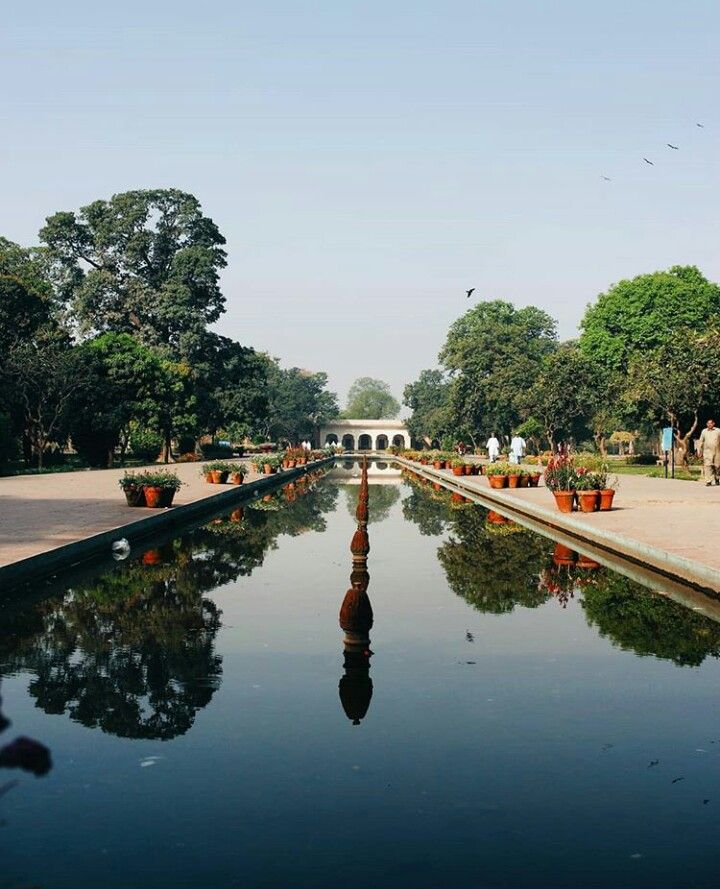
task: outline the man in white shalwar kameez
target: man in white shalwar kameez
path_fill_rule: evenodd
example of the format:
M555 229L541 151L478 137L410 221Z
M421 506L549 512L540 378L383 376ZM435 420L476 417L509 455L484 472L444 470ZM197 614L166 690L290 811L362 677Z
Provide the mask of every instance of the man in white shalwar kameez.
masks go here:
M499 454L500 447L498 439L496 437L493 431L486 444L488 455L490 462L495 462Z

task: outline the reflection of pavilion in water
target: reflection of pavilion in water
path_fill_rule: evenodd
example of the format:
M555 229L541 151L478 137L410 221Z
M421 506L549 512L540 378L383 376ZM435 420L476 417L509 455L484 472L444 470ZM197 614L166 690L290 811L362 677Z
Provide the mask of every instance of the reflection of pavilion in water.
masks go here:
M339 480L349 485L361 485L364 471L374 484L398 484L402 476L402 470L399 465L389 460L372 459L368 464L367 458L355 459L338 457L332 469L328 472L327 477L332 480Z
M339 683L339 691L342 707L348 718L357 726L366 715L372 698L373 685L369 673L371 655L369 633L373 623L373 611L367 592L369 581L369 574L367 570L367 557L369 552L368 523L368 478L367 465L364 461L356 511L358 524L351 543L352 562L351 588L347 591L340 610L339 623L344 632L344 674Z

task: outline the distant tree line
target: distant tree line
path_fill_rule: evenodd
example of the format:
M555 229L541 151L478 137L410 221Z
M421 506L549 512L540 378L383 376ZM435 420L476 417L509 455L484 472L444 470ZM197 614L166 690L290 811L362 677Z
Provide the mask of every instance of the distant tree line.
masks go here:
M298 368L284 369L276 359L208 329L226 310L218 276L226 264L225 239L193 195L174 189L132 191L95 201L76 212L61 211L49 217L39 234L39 247L24 248L0 236L0 465L19 458L42 467L49 454L71 444L89 465L108 465L131 449L147 459L170 459L172 449L193 450L202 435L296 441L311 436L316 426L339 413L336 395L327 389L327 375Z
M440 369L423 370L418 379L404 388L404 403L412 412L408 425L414 439L439 440L450 435L480 445L491 432L505 435L517 430L538 448L554 448L559 441L592 442L602 455L611 436L628 429L652 436L659 426L673 426L681 460L687 456L691 438L718 404L720 388L720 286L706 279L694 266L676 266L664 271L644 275L615 284L585 311L578 340L559 342L554 318L534 306L519 309L501 300L482 302L453 322L439 356Z

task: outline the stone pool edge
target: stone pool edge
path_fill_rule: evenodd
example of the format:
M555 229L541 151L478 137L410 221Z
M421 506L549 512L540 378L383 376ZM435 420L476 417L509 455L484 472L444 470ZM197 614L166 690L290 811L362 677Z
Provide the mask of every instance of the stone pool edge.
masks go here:
M113 542L120 536L132 541L141 539L186 523L201 516L205 513L209 514L244 500L250 495L276 486L334 461L333 457L327 457L302 466L286 470L237 486L231 486L227 489L189 503L168 508L127 523L0 566L0 586L14 587L32 580L55 573L88 560L104 551L108 552Z
M465 478L474 479L478 477L453 476L444 471L421 465L398 456L394 460L411 471L449 489L478 500L484 505L497 508L520 518L524 517L545 527L550 531L556 531L582 542L586 542L617 557L628 560L657 573L672 581L690 585L705 593L717 597L720 592L720 571L705 564L672 554L668 551L634 539L626 534L591 528L573 521L572 517L538 504L530 504L527 500L514 497L504 489L500 490L465 482Z

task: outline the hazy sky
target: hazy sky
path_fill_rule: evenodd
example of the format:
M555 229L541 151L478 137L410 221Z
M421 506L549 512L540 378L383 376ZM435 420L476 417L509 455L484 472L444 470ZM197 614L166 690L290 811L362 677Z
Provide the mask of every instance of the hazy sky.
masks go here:
M284 364L326 370L342 398L355 377L368 374L388 380L396 394L423 368L433 366L450 322L469 306L463 290L475 285L475 298L499 298L544 307L558 319L562 337L573 336L586 303L618 279L680 263L695 263L709 276L719 280L720 6L715 0L607 0L603 3L495 0L263 2L125 0L122 4L40 0L5 10L0 38L0 142L1 234L24 244L33 243L46 215L136 187L177 187L195 193L228 240L229 265L222 280L229 307L217 330L280 357Z

